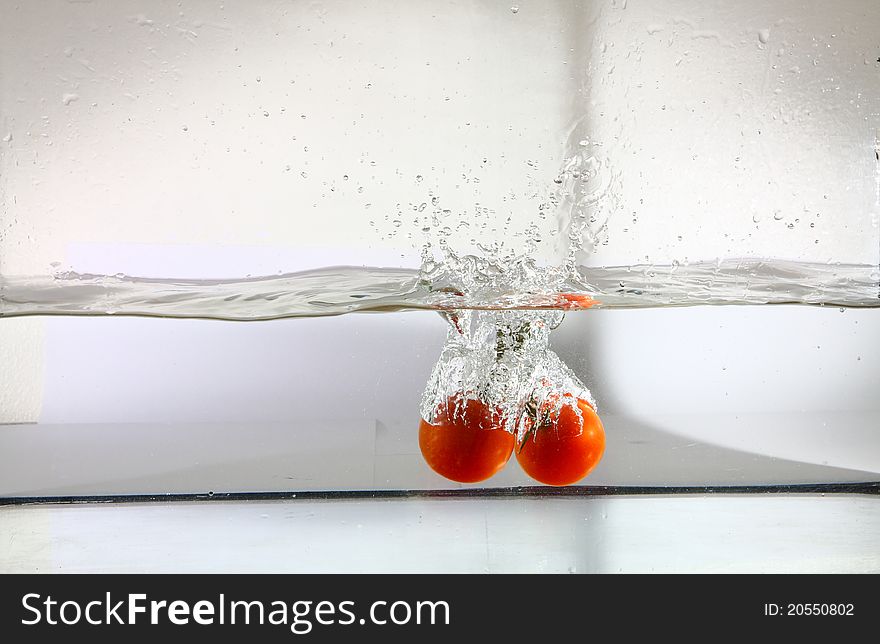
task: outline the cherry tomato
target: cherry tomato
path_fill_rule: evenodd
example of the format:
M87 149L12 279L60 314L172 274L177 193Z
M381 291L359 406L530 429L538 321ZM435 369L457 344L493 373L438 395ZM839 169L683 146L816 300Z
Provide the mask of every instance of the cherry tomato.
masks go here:
M570 404L563 405L559 412L552 412L547 416L538 418L519 443L516 456L520 465L529 476L542 483L555 486L563 486L576 483L587 475L601 459L605 449L605 432L599 417L587 401L578 398L576 402L581 418Z
M499 414L480 401L452 396L441 409L433 425L421 419L419 433L419 445L425 461L437 473L451 480L464 483L471 483L486 480L502 469L511 456L515 442L514 434L502 428Z
M562 308L571 309L584 309L592 307L599 303L598 301L589 296L584 294L568 293L563 293L558 296L561 301Z

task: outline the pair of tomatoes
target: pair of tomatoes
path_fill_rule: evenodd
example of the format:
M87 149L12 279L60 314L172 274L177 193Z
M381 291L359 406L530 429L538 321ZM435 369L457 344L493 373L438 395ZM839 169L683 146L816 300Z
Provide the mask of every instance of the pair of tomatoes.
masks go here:
M427 463L434 471L451 480L466 483L483 481L501 470L507 463L515 447L517 460L527 474L541 483L557 486L570 485L585 477L601 459L605 445L605 433L599 417L588 402L566 394L571 399L557 411L540 414L533 410L529 418L524 436L518 441L513 433L505 430L499 413L480 401L459 396L449 398L432 423L421 420L419 438L421 451Z

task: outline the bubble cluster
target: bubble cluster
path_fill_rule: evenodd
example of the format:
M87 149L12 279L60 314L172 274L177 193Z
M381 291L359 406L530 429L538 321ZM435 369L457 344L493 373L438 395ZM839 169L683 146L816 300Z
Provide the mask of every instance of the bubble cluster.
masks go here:
M500 415L500 426L522 438L537 413L552 415L566 405L573 407L578 414L576 399L587 400L595 410L596 404L589 391L571 370L549 347L549 332L561 323L564 314L559 311L471 311L450 311L444 314L449 324L446 343L424 391L420 410L423 418L431 424L439 414L455 414L455 409L448 409L448 400L479 400Z

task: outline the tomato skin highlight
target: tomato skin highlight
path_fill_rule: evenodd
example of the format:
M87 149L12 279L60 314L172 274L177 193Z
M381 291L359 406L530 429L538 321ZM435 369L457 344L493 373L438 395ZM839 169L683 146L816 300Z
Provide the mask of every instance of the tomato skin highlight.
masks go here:
M451 397L440 410L433 425L422 419L419 428L419 444L423 457L432 470L450 480L463 483L474 483L488 479L502 469L509 460L514 448L515 436L502 428L498 412L493 413L485 404L477 400L465 400L460 397Z
M536 481L553 486L564 486L574 484L588 475L603 457L605 446L605 432L599 417L587 401L578 398L577 405L582 415L583 421L569 404L564 405L558 413L551 416L548 423L527 432L517 449L517 460L524 471Z

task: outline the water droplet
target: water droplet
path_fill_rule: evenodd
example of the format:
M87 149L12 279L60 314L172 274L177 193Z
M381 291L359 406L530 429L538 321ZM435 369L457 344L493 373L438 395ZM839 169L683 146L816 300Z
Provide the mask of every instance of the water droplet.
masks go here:
M417 181L415 182L421 183L423 180L423 176L421 175L416 175L415 180Z
M263 113L264 117L269 117L269 115L270 115L268 111L264 111Z
M758 31L758 38L761 44L766 44L769 42L770 36L770 31L767 27Z
M79 95L75 93L63 93L61 101L65 106L69 105L74 102L80 99Z
M6 143L8 143L12 141L13 137L12 133L8 133L3 137L2 141Z
M511 13L516 14L518 13L519 9L520 8L516 5L512 6L510 8Z
M782 220L784 216L781 210L775 210L773 216L774 220L778 221Z
M348 181L349 177L346 173L342 178L343 178L344 181Z
M307 176L308 176L306 171L301 171L300 176L303 178L307 178Z
M188 126L183 126L182 129L182 131L187 132L188 130Z

